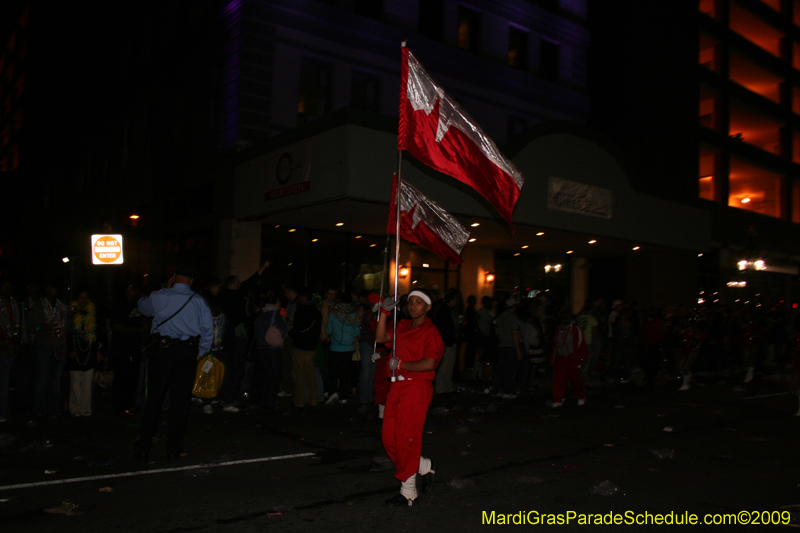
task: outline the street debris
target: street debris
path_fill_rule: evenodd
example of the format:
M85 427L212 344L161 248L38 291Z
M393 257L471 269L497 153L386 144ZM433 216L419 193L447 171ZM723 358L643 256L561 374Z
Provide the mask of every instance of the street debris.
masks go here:
M23 452L34 451L39 451L49 449L53 447L53 442L47 438L42 440L34 441L29 445L23 448L19 451Z
M461 489L473 486L475 485L475 481L472 479L467 479L463 478L455 477L447 485L453 488Z
M15 436L9 433L0 433L0 449L5 448L11 445L16 438Z
M79 505L71 502L64 501L61 505L48 509L44 509L44 512L52 514L63 514L67 516L75 516L83 514L83 513L75 510L79 507Z
M590 493L601 496L612 496L619 492L619 488L608 480L606 480L595 485L590 488Z
M650 449L649 451L659 459L674 459L674 450L666 449Z

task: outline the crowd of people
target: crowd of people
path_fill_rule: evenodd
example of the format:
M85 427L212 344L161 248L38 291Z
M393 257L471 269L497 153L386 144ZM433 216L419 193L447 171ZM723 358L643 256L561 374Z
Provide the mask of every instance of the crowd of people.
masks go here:
M798 344L796 313L782 302L768 308L749 304L735 310L722 306L655 309L616 299L608 308L602 298L589 302L576 313L556 305L544 295L524 299L515 294L502 298L468 296L465 302L456 288L439 295L433 290L430 317L443 342L444 352L434 378L436 394L445 394L471 384L498 398L511 399L536 387L553 387L552 407L562 406L569 381L580 405L585 404L587 387L633 381L652 387L659 375L675 378L680 390L689 390L695 371L740 371L743 383L753 380L759 370L792 365ZM342 293L334 287L308 289L287 284L272 288L259 284L265 265L243 282L234 276L193 287L209 304L215 334L210 352L225 365L225 378L216 398L197 399L206 414L240 411L242 402L268 410L277 407L279 398L291 396L295 407L357 402L361 413L371 411L384 386L380 373L375 380L376 354L389 353L389 348L376 342L378 296L374 292ZM150 293L130 284L110 305L97 305L88 290L79 290L74 300L63 302L55 285L28 284L25 298L16 299L13 283L5 280L0 289L0 423L8 419L11 403L18 414L31 414L33 420L64 415L89 416L98 408L119 416L134 416L144 403L145 351L153 321L139 311L139 300ZM111 373L113 377L110 406L93 405L92 389L106 384ZM407 314L407 296L398 302L401 318Z
M798 340L796 314L782 302L768 309L749 304L735 311L726 307L652 308L617 299L608 308L602 298L588 303L575 314L565 308L558 309L546 296L494 298L469 296L464 303L457 288L438 296L434 290L430 316L444 342L444 353L435 378L435 393L452 393L458 384L486 382L485 393L509 399L553 379L553 407L561 406L568 379L581 405L588 387L631 380L653 387L660 372L677 379L681 391L691 388L693 371L741 371L741 382L750 382L760 369L793 363ZM276 408L279 397L293 396L294 406L357 402L362 412L370 411L375 399L375 366L372 355L389 349L375 342L376 293L340 293L335 287L308 289L287 284L274 288L259 286L264 266L243 282L233 275L222 281L214 280L194 289L209 302L214 324L213 355L225 364L225 379L217 398L202 400L204 413L237 412L244 397L251 406ZM3 305L0 326L0 423L9 417L9 390L14 391L14 410L37 418L93 415L92 389L106 384L105 376L114 373L110 406L99 407L119 416L133 416L144 400L145 348L153 322L138 310L138 299L150 293L130 284L111 305L97 306L87 290L80 290L72 301L64 303L55 285L28 284L26 298L14 299L14 285L7 280L0 288ZM400 298L400 313L406 313L406 298ZM558 335L573 326L571 335Z
M551 409L564 406L570 384L578 406L585 406L590 388L632 382L652 388L662 376L682 392L691 388L693 374L702 371L737 373L746 384L766 370L799 369L800 340L796 309L781 301L770 307L749 303L737 309L703 305L658 309L616 299L608 308L602 298L587 302L578 312L550 300L546 293L520 295L514 291L501 297L463 298L457 288L440 295L434 290L416 288L396 301L369 291L340 292L336 287L265 286L261 280L268 261L243 282L236 276L196 284L196 265L179 265L165 287L149 291L129 284L111 304L97 304L88 290L78 290L75 298L64 303L55 285L28 284L24 299L15 299L15 287L9 280L0 284L0 424L17 415L32 426L47 418L86 417L98 412L139 419L139 437L134 445L136 459L147 461L161 411L168 410L167 461L179 459L192 399L202 405L203 414L235 413L244 408L276 409L284 397L297 409L357 403L359 413L375 412L383 420L383 443L395 466L402 490L387 505L412 505L417 496L416 477L421 476L424 492L432 487L436 461L421 455L422 426L434 394L449 394L466 387L506 401L526 392L547 390ZM224 366L223 377L211 393L191 397L196 368L218 363ZM110 402L93 398L94 389L111 386Z

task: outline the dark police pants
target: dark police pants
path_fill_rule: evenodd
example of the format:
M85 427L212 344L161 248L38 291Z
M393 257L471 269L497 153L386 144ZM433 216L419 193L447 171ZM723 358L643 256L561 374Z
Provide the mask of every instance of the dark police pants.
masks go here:
M136 451L148 453L157 428L162 405L165 395L169 391L170 399L167 429L166 453L176 455L182 451L191 402L192 390L196 373L198 350L196 343L172 343L169 347L150 350L148 359L147 382L147 397L142 412L139 431L139 438L135 444Z

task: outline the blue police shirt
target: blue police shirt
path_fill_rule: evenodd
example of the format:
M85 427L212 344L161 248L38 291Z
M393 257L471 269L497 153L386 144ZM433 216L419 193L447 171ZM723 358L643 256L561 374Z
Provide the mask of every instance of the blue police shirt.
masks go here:
M138 303L139 310L144 315L153 317L153 325L151 329L151 334L157 332L165 336L185 340L200 335L199 350L199 355L204 355L210 352L214 336L213 319L207 302L199 295L195 295L181 311L166 323L160 326L158 325L171 316L186 303L187 299L194 293L187 284L175 283L172 288L155 291L148 297L141 298Z

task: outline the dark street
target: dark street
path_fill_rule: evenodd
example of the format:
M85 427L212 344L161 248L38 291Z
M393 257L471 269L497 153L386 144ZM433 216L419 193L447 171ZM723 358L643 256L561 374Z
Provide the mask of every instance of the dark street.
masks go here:
M439 462L435 487L411 508L387 509L381 503L397 491L397 483L386 466L380 442L380 421L374 416L359 415L353 403L298 411L287 404L272 412L244 409L240 412L205 415L195 403L190 418L185 454L178 463L168 464L157 442L146 466L133 462L131 445L136 421L99 414L90 418L65 417L28 428L18 418L6 424L1 434L0 517L3 531L252 531L270 529L285 531L352 531L370 529L389 531L469 531L496 515L521 512L531 520L545 513L603 514L696 514L702 522L705 514L748 514L778 519L781 511L795 512L800 501L797 449L798 436L797 400L785 372L762 376L746 387L739 385L739 375L701 374L690 391L677 392L677 382L659 383L653 391L631 384L591 388L586 407L577 407L569 395L563 409L546 408L547 387L510 401L494 400L472 388L434 398L426 423L423 451ZM576 532L584 527L576 517L558 528ZM636 531L657 531L664 526L638 525ZM109 478L64 483L58 481L96 476ZM762 528L750 526L733 529L747 531ZM108 401L101 393L95 401ZM793 513L792 526L800 523Z

